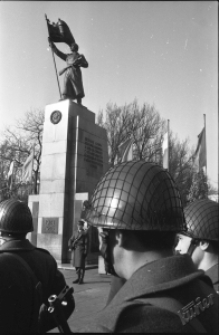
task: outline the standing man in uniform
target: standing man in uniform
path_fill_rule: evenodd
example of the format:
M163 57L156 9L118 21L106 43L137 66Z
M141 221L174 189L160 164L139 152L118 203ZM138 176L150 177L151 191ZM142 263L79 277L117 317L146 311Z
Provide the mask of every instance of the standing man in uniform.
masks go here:
M193 263L188 255L173 256L173 249L176 233L180 231L186 231L181 200L179 192L169 173L157 164L140 161L120 163L109 170L97 185L92 198L90 207L85 218L89 224L103 230L101 234L103 240L102 253L107 263L107 267L111 273L126 280L125 283L107 306L103 310L94 321L93 329L87 331L100 332L165 333L218 332L218 302L216 293L213 289L209 278L200 270L196 270Z
M74 252L73 259L73 265L76 269L76 271L78 278L72 282L74 283L83 284L83 281L85 273L85 261L87 256L88 250L88 235L87 231L84 230L84 220L82 219L78 221L77 229L78 228L77 232L70 238L68 244L69 250L71 250Z
M206 199L198 200L191 203L185 207L184 212L187 227L187 231L177 234L177 244L175 248L177 254L189 254L197 269L201 269L205 271L206 275L210 277L217 293L219 294L219 247L218 243L219 237L219 214L218 216L219 206L217 202Z
M34 230L31 213L28 207L24 202L17 200L10 199L0 203L0 238L4 241L0 248L0 255L4 255L4 253L15 255L22 259L32 271L37 279L42 285L42 302L47 307L49 307L48 298L52 295L57 295L65 288L66 284L63 274L58 270L56 261L50 253L46 249L37 248L29 242L29 241L26 237L27 233ZM63 306L66 319L72 314L75 306L73 296L69 296L66 307ZM47 331L57 326L48 312L47 316L44 320L43 331Z
M62 94L62 100L66 99L70 99L74 100L76 99L78 104L81 104L82 99L85 95L84 90L82 77L82 73L80 67L88 68L88 63L84 56L84 55L78 53L79 45L73 42L70 46L71 53L67 54L60 51L49 38L49 43L55 54L67 63L67 67L60 71L58 75L65 73L64 82L64 86Z

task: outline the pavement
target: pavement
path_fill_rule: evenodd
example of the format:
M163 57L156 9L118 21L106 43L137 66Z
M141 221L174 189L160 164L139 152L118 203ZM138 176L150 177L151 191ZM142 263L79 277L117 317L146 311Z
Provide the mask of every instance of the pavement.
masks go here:
M70 264L59 266L59 269L64 275L68 286L74 288L74 297L76 306L74 311L70 318L68 319L68 323L71 330L76 333L82 331L83 333L83 328L89 327L97 313L102 310L106 303L110 288L111 276L103 274L99 274L97 266L88 265L86 268L84 280L84 284L80 285L76 284L71 284L73 280L77 279L76 271ZM58 327L50 331L50 333L59 333Z

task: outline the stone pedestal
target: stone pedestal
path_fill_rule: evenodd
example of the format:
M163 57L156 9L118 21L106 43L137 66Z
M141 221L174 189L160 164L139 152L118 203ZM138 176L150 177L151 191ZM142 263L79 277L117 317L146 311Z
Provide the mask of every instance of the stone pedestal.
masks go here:
M107 140L106 131L95 124L95 114L82 105L79 105L69 100L65 100L51 105L46 106L41 165L39 201L38 231L37 234L37 246L48 249L58 262L66 263L70 260L67 243L77 224L75 216L75 193L87 193L89 198L102 175L108 170L108 163Z

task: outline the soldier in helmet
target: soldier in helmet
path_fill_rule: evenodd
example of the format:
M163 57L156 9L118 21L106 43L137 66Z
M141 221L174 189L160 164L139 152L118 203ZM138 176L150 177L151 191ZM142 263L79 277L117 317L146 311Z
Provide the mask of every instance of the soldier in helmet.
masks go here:
M136 162L125 162L117 165L109 170L98 184L93 195L90 208L87 213L86 218L88 224L103 230L101 234L103 242L101 250L107 264L108 272L126 280L125 284L121 288L111 301L95 319L92 331L97 332L163 333L176 332L218 332L218 307L215 293L203 271L197 271L188 255L173 256L172 250L176 233L186 230L180 195L169 173L158 165L148 162L138 161Z
M4 241L0 248L0 254L1 256L7 253L13 254L22 260L34 274L38 281L40 281L42 285L42 303L48 306L48 298L54 294L58 295L66 285L65 279L62 273L57 268L57 263L50 253L46 250L33 246L26 237L27 233L34 230L33 225L31 212L26 204L18 200L9 199L0 203L0 238ZM45 313L46 317L44 317L44 323L41 330L46 331L57 326L53 321L49 314ZM74 301L73 297L70 297L66 307L63 309L67 319L69 317L74 309ZM18 275L17 280L21 280Z
M88 235L87 231L84 230L84 225L85 221L82 219L80 220L79 220L77 225L78 229L76 233L72 235L68 242L69 250L73 251L73 265L76 269L76 271L78 278L72 282L74 283L83 284L84 277L85 273L85 261L87 256L88 250Z
M177 235L177 244L175 248L177 254L189 254L191 257L197 269L202 269L211 279L215 289L219 294L219 249L218 240L219 236L218 231L218 222L219 218L218 213L218 203L207 199L198 200L191 203L185 207L184 212L187 227L187 231Z

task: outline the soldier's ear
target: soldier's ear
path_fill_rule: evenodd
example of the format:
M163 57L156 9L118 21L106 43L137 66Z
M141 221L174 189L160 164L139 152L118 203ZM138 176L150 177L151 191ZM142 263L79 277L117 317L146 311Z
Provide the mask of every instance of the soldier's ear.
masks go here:
M115 234L115 238L117 242L117 245L120 247L124 246L123 245L123 240L124 236L123 235L120 231L116 231Z
M199 247L200 245L201 250L206 251L207 250L209 246L209 242L202 240L204 241L200 241Z

